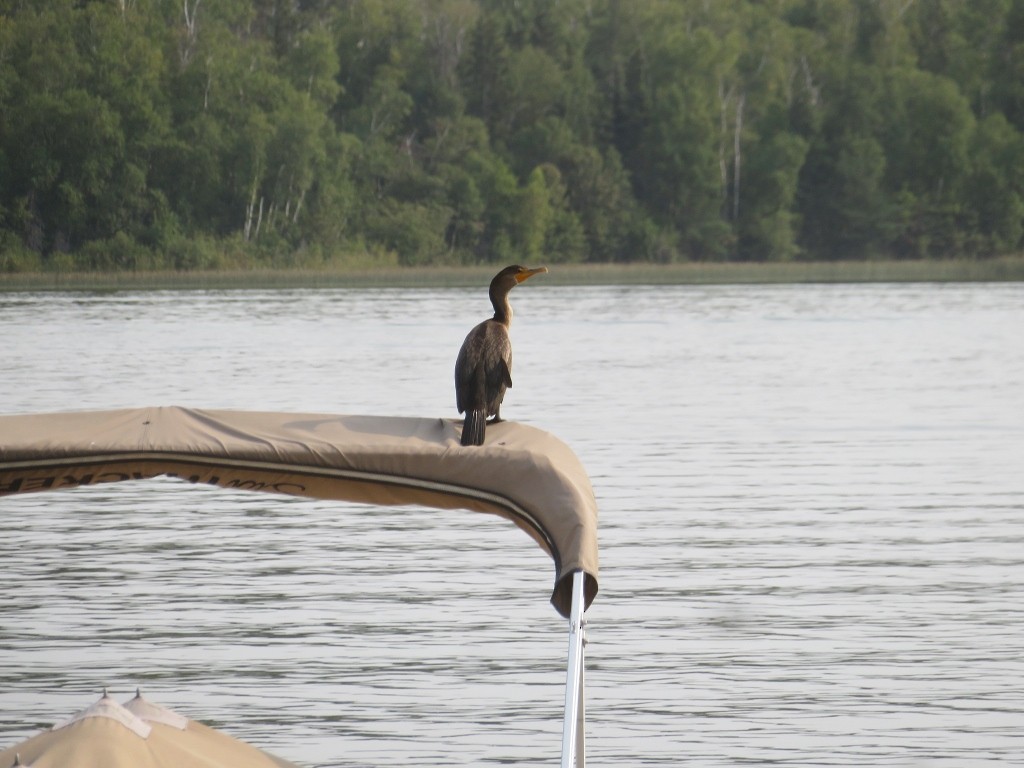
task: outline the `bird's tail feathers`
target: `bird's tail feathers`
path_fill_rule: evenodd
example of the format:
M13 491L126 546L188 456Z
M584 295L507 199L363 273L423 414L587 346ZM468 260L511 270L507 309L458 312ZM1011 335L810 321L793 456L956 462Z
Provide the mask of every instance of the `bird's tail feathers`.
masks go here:
M462 446L480 446L484 444L486 425L486 411L482 410L467 410L462 433L461 442Z

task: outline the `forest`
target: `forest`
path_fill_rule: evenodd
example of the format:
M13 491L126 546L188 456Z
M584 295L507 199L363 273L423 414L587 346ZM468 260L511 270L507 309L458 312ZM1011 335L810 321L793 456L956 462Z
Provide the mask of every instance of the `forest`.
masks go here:
M351 261L418 266L519 262L676 262L982 258L1019 252L1024 234L1024 0L0 0L0 271L195 269L341 266Z

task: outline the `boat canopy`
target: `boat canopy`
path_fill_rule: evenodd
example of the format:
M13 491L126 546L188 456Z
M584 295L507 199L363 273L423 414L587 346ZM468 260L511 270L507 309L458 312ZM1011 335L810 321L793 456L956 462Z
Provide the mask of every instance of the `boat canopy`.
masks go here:
M553 435L529 426L506 421L489 426L484 447L461 447L458 422L449 419L195 409L173 406L128 409L0 416L0 496L167 476L195 484L382 505L414 505L492 513L508 519L528 533L553 558L556 572L551 602L562 616L570 616L574 572L583 571L585 606L589 606L598 590L597 506L589 478L573 451Z
M31 768L164 768L168 766L201 768L300 768L297 764L285 760L232 737L223 731L211 728L143 698L141 692L123 705L113 700L104 689L103 696L95 703L66 720L0 752L0 765Z

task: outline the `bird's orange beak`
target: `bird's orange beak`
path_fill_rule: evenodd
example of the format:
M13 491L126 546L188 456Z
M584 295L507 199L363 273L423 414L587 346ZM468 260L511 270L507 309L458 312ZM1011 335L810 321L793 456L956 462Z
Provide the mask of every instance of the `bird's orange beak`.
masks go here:
M523 282L536 274L547 273L548 269L544 266L532 269L524 269L518 272L515 277L517 284Z

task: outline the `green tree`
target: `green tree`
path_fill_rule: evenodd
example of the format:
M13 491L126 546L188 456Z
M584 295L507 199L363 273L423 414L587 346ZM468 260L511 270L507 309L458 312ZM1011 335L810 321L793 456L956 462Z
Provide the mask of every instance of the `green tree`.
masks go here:
M18 229L31 248L44 252L75 250L91 239L109 238L121 230L143 237L147 223L164 214L161 197L152 191L147 174L153 147L167 131L167 113L160 96L161 55L133 17L123 16L105 5L52 1L18 11L17 17L3 17L3 116L0 120L0 153L6 160L9 181L0 189L0 207L7 211L8 224Z
M975 216L975 227L979 237L978 247L982 254L989 255L1016 251L1021 247L1024 230L1024 137L999 113L989 116L978 123L971 141L974 166L966 183L966 199Z
M720 106L716 81L699 74L715 70L719 41L709 32L700 28L691 36L682 28L666 28L658 48L651 52L651 72L649 77L648 116L641 134L641 147L636 154L636 163L631 169L638 186L638 194L659 225L679 234L682 251L697 258L712 258L725 256L732 247L732 234L722 215L723 197L720 148Z
M1024 0L1010 0L1001 34L994 46L991 74L991 97L994 108L1001 112L1018 130L1024 129Z
M966 100L951 80L918 70L900 68L891 72L884 96L888 105L882 139L887 159L886 182L889 189L900 195L906 224L897 247L897 254L917 257L958 255L962 252L964 183L970 171L969 142L974 130L974 119Z
M807 153L808 143L799 136L786 132L779 132L769 138L763 138L749 154L741 208L741 217L738 222L738 255L742 258L777 261L793 259L799 252L797 244L798 218L794 205L797 192L799 173Z

